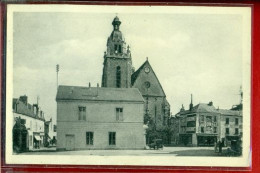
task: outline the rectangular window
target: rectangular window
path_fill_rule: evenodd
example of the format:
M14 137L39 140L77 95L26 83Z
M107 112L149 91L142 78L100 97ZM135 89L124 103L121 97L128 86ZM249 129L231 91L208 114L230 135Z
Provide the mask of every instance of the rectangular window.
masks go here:
M91 132L86 132L86 144L89 145L93 145L93 137L94 135L93 134L95 133Z
M86 107L79 107L79 115L78 119L81 120L86 120Z
M109 132L109 145L116 145L116 132Z
M201 127L201 133L204 133L204 127Z
M218 117L214 116L214 122L217 122L217 118Z
M217 127L214 127L214 133L217 133Z
M239 124L238 119L239 118L235 118L235 125L238 125Z
M207 116L206 118L206 122L210 122L211 124L212 120L212 117L211 116Z
M235 133L236 135L239 134L239 129L237 128L235 128Z
M229 118L226 118L226 124L229 124Z
M204 122L204 115L201 115L200 117L200 121L203 122Z
M229 134L229 128L226 128L226 134Z
M191 121L187 122L187 127L196 127L196 122L194 121Z
M123 108L116 108L116 121L123 121Z

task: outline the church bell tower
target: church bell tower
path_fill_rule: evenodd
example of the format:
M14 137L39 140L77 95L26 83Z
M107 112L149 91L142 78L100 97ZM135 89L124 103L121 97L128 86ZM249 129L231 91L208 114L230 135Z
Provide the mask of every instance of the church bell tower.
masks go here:
M126 46L126 43L124 38L123 35L120 30L120 26L121 22L117 16L113 20L112 24L113 26L113 30L107 41L107 50L104 54L103 72L102 79L102 87L119 88L130 88L131 86L132 64L131 54L129 46Z

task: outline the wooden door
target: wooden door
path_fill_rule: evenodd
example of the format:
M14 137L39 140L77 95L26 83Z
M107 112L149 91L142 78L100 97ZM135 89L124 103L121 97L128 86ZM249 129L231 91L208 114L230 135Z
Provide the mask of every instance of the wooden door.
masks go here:
M73 135L66 135L66 150L74 150L75 148L75 136Z

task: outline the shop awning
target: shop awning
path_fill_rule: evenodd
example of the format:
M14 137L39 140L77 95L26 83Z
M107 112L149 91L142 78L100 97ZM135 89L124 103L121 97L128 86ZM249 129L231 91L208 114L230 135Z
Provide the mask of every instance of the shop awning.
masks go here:
M40 136L44 136L46 134L44 132L40 132Z
M39 141L41 140L40 136L36 135L35 134L34 138Z

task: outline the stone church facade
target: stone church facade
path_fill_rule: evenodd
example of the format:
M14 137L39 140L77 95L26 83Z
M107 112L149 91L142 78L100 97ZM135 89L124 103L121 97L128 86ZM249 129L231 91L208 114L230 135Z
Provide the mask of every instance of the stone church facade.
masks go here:
M104 55L103 71L102 80L102 87L117 88L138 88L144 99L145 103L144 114L152 118L153 123L154 121L155 128L159 129L167 125L170 114L170 106L166 98L166 95L156 75L147 59L141 67L135 72L132 65L132 61L131 52L129 47L126 43L122 33L120 30L120 26L121 22L118 17L115 17L112 23L113 26L113 30L107 41L107 50Z

